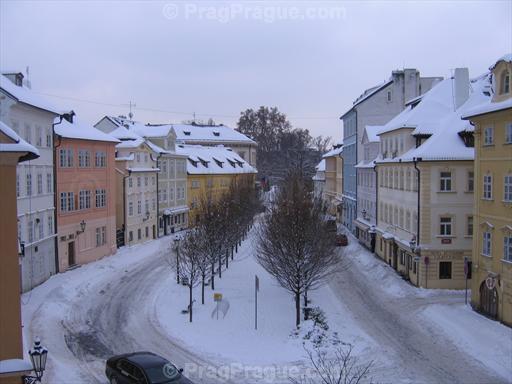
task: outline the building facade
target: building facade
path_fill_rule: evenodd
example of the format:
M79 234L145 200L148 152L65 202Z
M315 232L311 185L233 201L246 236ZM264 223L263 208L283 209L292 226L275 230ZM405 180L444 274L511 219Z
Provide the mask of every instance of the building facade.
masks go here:
M384 125L404 109L407 102L425 93L443 78L437 77L421 77L419 71L415 69L394 70L389 80L377 86L368 89L355 100L352 107L340 118L343 122L344 138L344 178L343 195L344 199L343 208L343 223L350 231L357 235L357 228L354 223L357 216L357 174L355 166L364 159L364 152L362 140L363 133L367 125Z
M20 244L18 238L17 213L17 202L16 187L17 167L20 162L35 161L39 155L38 150L26 142L12 129L0 121L0 193L2 197L0 201L0 242L2 249L0 260L0 312L2 317L0 323L0 362L10 363L12 368L0 371L0 384L23 384L22 375L30 374L31 365L28 361L24 361L22 331L21 306L20 288L21 284L19 257Z
M64 119L54 126L55 136L55 150L57 162L56 168L57 184L56 190L58 211L57 218L58 248L59 270L64 271L74 266L85 264L116 253L116 191L115 146L119 141L111 136L107 135L92 127L83 124L71 123Z
M327 208L327 213L332 216L336 217L337 221L341 221L341 206L342 198L343 176L343 159L342 161L343 146L340 144L334 147L333 149L322 156L325 163L325 185L322 196Z
M464 111L487 99L488 75L483 76L470 82L467 69L456 69L454 78L443 81L422 97L418 99L383 127L380 135L380 155L376 160L378 199L375 252L414 285L426 288L463 289L470 278L473 222L473 188L474 184L472 126L460 118Z
M475 107L463 117L475 123L475 158L474 177L475 181L473 255L472 306L477 310L512 327L512 93L511 88L512 66L512 54L503 57L491 68L492 76L492 99Z
M20 259L22 279L22 289L24 293L45 281L57 271L55 241L54 177L53 142L52 125L54 120L60 113L58 109L34 94L23 83L23 77L21 73L6 75L0 75L0 121L4 122L29 143L38 149L40 157L20 164L17 170L16 185L18 218L18 231L20 239L24 246L24 251Z
M315 198L323 198L323 193L325 186L325 170L326 164L325 159L322 159L317 165L315 168L316 172L313 178L314 190L314 194Z
M157 238L158 234L157 227L158 212L157 207L157 180L159 170L156 165L159 152L155 152L145 139L124 128L120 127L109 134L121 141L116 147L116 174L117 180L116 229L118 246L125 245L131 245Z

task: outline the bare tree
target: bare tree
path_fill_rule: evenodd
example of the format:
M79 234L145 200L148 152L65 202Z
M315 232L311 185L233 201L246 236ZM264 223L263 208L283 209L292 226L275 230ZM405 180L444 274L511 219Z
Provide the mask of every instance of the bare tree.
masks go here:
M291 383L296 384L352 384L371 383L370 371L373 361L366 363L360 364L357 358L352 354L353 350L352 345L348 345L346 348L338 347L334 350L333 356L329 357L326 351L319 348L315 348L314 352L305 348L309 359L312 365L315 374L315 378L302 376L300 379L290 378Z
M263 219L259 232L258 250L256 258L262 267L275 278L281 286L291 292L295 299L295 309L296 327L300 325L301 313L300 297L308 291L316 289L324 282L327 276L336 271L339 265L339 257L334 250L334 236L327 229L320 200L314 199L310 182L306 179L300 170L293 170L287 176L279 190L273 204Z
M182 282L186 282L189 289L189 305L188 309L189 317L189 321L192 322L193 316L193 288L197 286L201 280L202 274L200 266L204 264L204 252L200 244L201 234L194 230L190 230L181 242L179 264L179 271Z

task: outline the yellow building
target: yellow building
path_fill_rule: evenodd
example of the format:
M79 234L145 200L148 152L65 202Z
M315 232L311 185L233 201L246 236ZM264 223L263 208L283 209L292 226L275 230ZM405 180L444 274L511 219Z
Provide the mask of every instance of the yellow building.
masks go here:
M512 65L512 54L508 54L497 61L491 69L492 73L492 100L470 110L462 118L471 120L475 127L475 161L474 174L475 178L473 256L472 304L475 309L508 325L512 325L512 94L511 87Z
M185 145L183 144L176 147L176 154L187 155L187 191L189 211L189 221L190 225L194 225L199 214L201 201L206 198L210 198L215 201L228 191L231 184L236 178L242 175L250 175L254 177L257 171L248 162L243 159L235 152L229 148L222 146L215 146Z
M327 212L331 215L336 217L339 222L341 219L341 204L342 200L343 174L343 161L341 155L343 151L343 146L339 143L330 151L323 155L323 159L325 160L325 170L324 174L325 180L325 184L323 190L322 197L327 206Z

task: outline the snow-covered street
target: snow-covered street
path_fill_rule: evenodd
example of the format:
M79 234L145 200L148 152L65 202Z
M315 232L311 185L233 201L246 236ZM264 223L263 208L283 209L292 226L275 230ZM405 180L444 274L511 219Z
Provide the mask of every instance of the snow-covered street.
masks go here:
M195 288L194 321L191 325L181 311L188 305L188 288L176 284L175 276L165 258L172 238L167 237L129 248L123 248L116 255L56 276L22 297L25 346L27 350L33 337L40 336L49 351L49 364L43 382L55 384L107 383L104 373L105 359L112 355L138 350L149 350L162 355L184 368L187 375L199 383L229 382L240 383L289 382L287 377L303 369L306 360L302 337L294 335L294 303L291 296L274 281L254 260L254 240L251 232L228 269L216 283L216 289L229 303L229 310L217 320L213 313L215 306L211 289L206 288L206 304L201 306L200 287ZM350 246L337 249L345 259L345 268L331 279L328 284L311 294L312 303L325 311L331 332L336 332L341 340L354 345L356 354L361 361L374 361L371 376L380 383L512 383L512 330L477 314L464 304L464 292L415 289L404 281L388 266L384 264L350 238ZM257 273L260 280L258 330L254 330L254 277Z

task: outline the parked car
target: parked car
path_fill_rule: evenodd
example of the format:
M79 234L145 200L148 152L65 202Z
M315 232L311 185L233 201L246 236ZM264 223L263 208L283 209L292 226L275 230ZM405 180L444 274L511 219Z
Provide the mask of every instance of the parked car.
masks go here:
M111 384L194 384L182 374L183 369L179 369L173 364L164 358L151 352L137 352L133 353L120 355L109 358L106 363L106 376Z
M336 233L336 239L335 239L337 247L338 246L347 246L348 244L348 239L346 235L342 233L338 233L337 235Z

